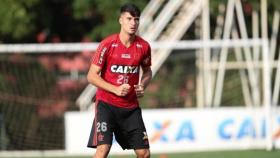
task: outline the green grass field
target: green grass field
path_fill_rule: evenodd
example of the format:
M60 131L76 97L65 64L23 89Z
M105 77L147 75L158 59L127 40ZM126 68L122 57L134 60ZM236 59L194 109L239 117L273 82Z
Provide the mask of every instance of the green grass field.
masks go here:
M239 150L237 151L223 151L203 152L190 152L186 153L166 154L156 154L151 156L151 158L280 158L280 150L269 151L261 150ZM130 156L109 156L109 158L133 158L136 156L132 155L128 155ZM80 156L72 156L70 157L58 157L61 158L92 158L83 156L79 157ZM41 157L29 157L32 158L43 158ZM56 157L47 157L50 158L58 158Z

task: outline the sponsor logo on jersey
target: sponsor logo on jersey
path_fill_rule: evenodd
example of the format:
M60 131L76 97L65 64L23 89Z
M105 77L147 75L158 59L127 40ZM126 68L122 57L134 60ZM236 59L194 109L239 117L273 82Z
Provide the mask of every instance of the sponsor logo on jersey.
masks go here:
M118 73L125 74L130 73L134 74L138 73L138 68L139 70L138 66L134 66L120 65L112 65L111 67L111 71L114 73Z
M116 43L114 43L110 46L114 47L118 47L118 44Z
M104 47L101 52L100 57L98 63L101 64L102 64L104 57L104 55L107 49L108 48Z
M129 58L131 58L130 54L121 54L121 58L131 59Z

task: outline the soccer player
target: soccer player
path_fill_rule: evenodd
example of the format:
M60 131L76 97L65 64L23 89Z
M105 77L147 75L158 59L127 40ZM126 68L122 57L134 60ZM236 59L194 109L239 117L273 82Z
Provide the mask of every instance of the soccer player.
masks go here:
M119 33L111 35L104 39L100 44L92 59L92 63L87 76L88 82L98 87L96 95L95 110L95 116L88 144L88 147L96 148L95 158L104 158L108 156L111 147L114 133L117 142L119 143L123 150L128 149L134 149L135 153L138 158L150 158L149 142L138 101L138 98L144 96L144 90L147 86L152 78L151 63L151 49L149 44L143 39L136 34L139 25L140 11L135 5L128 3L121 7L119 21L121 28ZM142 68L143 72L141 79L139 77L140 68Z

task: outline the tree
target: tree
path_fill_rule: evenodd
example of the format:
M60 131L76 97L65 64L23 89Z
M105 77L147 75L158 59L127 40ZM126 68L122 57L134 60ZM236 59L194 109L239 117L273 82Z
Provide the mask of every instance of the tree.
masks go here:
M23 43L38 42L39 34L44 34L44 39L40 42L51 42L55 36L60 39L57 41L66 42L80 42L84 36L88 36L94 41L102 38L109 34L119 31L118 19L120 6L126 2L132 2L139 6L142 10L148 1L124 0L119 1L103 0L26 0L2 0L0 7L0 42L7 43L14 43L19 42Z
M5 41L7 38L11 40L17 40L30 35L31 33L35 31L36 25L32 22L34 22L36 16L35 12L29 10L41 1L37 0L23 0L19 1L13 0L3 0L1 1L0 10L0 17L1 15L0 22L0 40Z
M97 21L95 24L88 34L92 39L97 39L99 40L110 34L115 33L119 31L119 26L118 22L119 10L121 6L121 5L127 2L131 2L138 6L142 11L143 9L147 3L147 1L129 0L114 1L108 0L74 0L73 6L75 19L82 20L98 20L98 24Z

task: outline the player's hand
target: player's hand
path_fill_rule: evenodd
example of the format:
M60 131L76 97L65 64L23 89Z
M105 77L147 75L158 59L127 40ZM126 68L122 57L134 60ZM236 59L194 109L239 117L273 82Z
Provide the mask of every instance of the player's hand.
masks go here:
M128 93L130 89L130 85L128 84L123 84L118 87L117 88L116 92L114 93L118 96L126 96Z
M135 90L137 98L138 97L139 98L144 96L144 86L141 84L137 84L139 85L134 85Z

